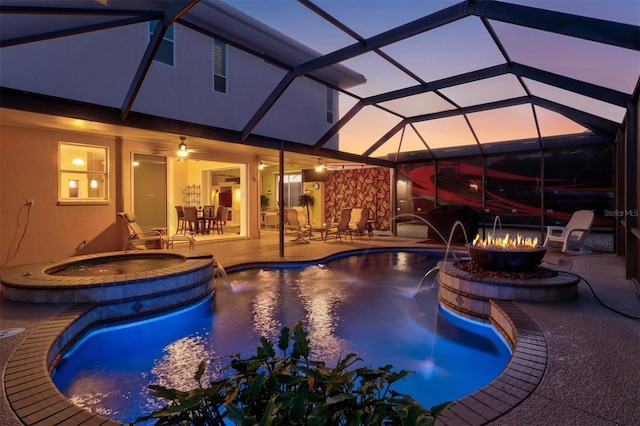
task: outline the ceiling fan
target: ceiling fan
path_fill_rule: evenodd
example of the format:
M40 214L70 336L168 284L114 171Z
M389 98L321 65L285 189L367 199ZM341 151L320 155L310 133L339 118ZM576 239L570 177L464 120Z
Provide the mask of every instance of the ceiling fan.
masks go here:
M183 160L181 159L187 160L190 153L205 152L207 150L201 150L188 147L186 143L186 136L179 136L180 142L178 145L177 149L159 149L151 150L155 153L170 153L178 157L178 160Z

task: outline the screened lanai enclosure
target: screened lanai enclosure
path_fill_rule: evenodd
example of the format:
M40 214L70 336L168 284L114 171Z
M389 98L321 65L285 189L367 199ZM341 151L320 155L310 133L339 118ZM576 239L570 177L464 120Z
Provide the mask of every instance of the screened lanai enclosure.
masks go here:
M87 84L68 93L28 91L13 83L15 70L1 69L3 122L21 121L12 111L37 112L53 118L39 125L54 128L62 117L115 126L121 131L154 130L158 142L173 146L175 133L185 135L197 145L227 150L254 149L262 158L278 164L282 151L310 168L319 163L329 170L376 166L392 170L392 212L421 216L439 206L453 203L472 207L487 224L499 215L503 223L542 228L546 225L566 223L574 210L588 209L596 211L594 226L615 231L617 252L627 257L628 274L637 276L637 181L638 85L640 73L640 2L627 0L451 1L314 0L285 1L217 0L167 1L145 0L1 0L0 5L0 52L3 62L19 60L19 49L74 36L80 56L92 33L151 23L148 42L138 53L133 69L114 68L125 82L111 89L119 102L84 104L93 97L83 95L104 83L90 80L91 69L121 62L113 46L93 46L108 53L102 64L85 64ZM277 78L270 79L249 105L242 108L228 126L206 119L192 119L173 112L183 105L168 105L165 114L138 111L136 101L148 77L158 70L154 58L169 55L192 33L204 35L229 48L227 60L215 72L214 85L228 85L228 97L243 82L232 80L234 51L244 52L271 66ZM308 81L326 86L326 125L324 130L281 119L272 111L280 109L290 90ZM285 129L296 137L282 138L268 132L273 128ZM42 59L42 64L57 65L53 56ZM279 42L263 42L275 37Z

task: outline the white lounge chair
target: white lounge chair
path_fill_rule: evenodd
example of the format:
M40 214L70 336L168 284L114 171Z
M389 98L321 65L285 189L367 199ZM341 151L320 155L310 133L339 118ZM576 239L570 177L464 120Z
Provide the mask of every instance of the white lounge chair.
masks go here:
M587 254L591 253L584 243L585 238L591 229L594 216L593 211L587 210L580 210L573 213L572 217L565 227L559 226L547 226L546 235L544 246L549 247L549 243L557 243L562 245L562 252L569 254L576 255Z

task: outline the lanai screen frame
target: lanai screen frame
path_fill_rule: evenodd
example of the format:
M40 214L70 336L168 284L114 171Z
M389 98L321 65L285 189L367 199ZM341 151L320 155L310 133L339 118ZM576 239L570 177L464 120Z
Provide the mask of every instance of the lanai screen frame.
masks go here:
M276 143L270 143L269 138L257 137L252 132L293 81L299 77L311 78L356 100L356 104L339 119L310 149L295 141L285 141L285 150L351 161L388 166L402 164L400 153L394 158L373 155L379 148L401 132L413 130L424 145L422 153L412 152L414 161L417 155L426 160L447 157L447 151L432 148L427 137L416 130L415 123L457 116L463 118L475 140L475 145L464 146L456 155L490 154L492 143L481 142L469 118L469 114L520 105L530 105L537 132L537 149L545 149L545 137L541 134L536 109L543 108L564 116L597 135L614 142L621 123L537 96L528 87L527 81L536 81L621 108L627 108L632 94L590 83L513 61L494 27L494 22L502 22L640 52L640 26L490 0L463 1L373 36L365 38L311 1L303 0L299 3L357 41L333 52L299 63L292 63L257 50L230 34L216 31L216 25L198 23L199 1L173 2L151 9L141 9L137 2L123 3L115 3L117 7L94 8L65 6L65 1L58 7L44 7L39 3L4 1L0 6L5 23L8 17L45 14L79 18L71 26L47 30L26 29L18 36L3 35L0 47L9 46L154 20L159 22L145 52L120 109L120 124L127 125L134 101L168 27L177 23L262 58L286 71L285 76L247 122L240 132L228 132L222 128L219 135L226 134L225 142L264 145L275 148ZM432 81L426 81L382 50L386 46L462 20L469 17L478 17L503 57L504 63ZM318 77L318 72L365 53L374 53L416 81L415 85L366 97L362 97ZM398 117L399 122L362 152L353 153L323 148L329 140L366 106L372 106ZM444 89L507 74L515 76L526 95L474 105L462 106L442 93ZM382 105L386 102L417 95L431 92L452 106L448 110L409 116L404 116ZM501 142L500 150L522 151L522 146L518 143ZM83 24L80 18L93 18L92 24ZM105 17L104 21L95 22L95 16Z

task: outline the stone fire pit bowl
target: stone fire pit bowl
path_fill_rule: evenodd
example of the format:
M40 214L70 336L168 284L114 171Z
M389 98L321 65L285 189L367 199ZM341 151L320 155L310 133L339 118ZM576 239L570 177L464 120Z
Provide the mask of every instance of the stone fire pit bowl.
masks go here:
M469 253L472 260L484 270L493 271L529 271L535 269L541 262L546 252L546 247L507 249L482 247L466 244Z

